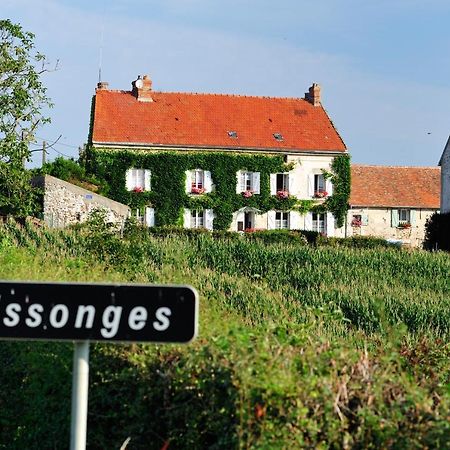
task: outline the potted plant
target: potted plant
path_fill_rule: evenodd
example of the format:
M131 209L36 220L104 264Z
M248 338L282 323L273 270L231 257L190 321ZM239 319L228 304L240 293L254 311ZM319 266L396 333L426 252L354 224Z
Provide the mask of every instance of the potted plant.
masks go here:
M245 190L247 191L243 191L242 194L244 198L249 198L253 196L253 191L251 190Z
M199 195L204 193L206 189L194 186L192 186L191 191L192 195L193 194Z
M145 190L141 187L139 186L135 186L137 187L134 187L133 192L137 193L141 193Z

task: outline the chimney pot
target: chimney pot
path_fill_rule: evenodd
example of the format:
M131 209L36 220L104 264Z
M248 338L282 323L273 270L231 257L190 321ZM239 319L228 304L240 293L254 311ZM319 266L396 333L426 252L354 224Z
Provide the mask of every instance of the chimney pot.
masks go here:
M321 104L321 89L319 84L315 83L314 82L310 88L309 86L309 92L305 93L305 100L306 100L314 106L320 106Z
M132 94L136 97L138 101L147 102L152 102L153 100L151 96L152 88L152 82L148 75L144 75L143 77L139 76L136 80L132 82Z
M107 90L109 86L109 83L108 82L100 81L97 85L97 89L102 90Z

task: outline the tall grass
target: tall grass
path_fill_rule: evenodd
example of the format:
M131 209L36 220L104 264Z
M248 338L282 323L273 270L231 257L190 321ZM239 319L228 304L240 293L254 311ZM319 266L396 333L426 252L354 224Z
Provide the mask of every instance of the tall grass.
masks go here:
M134 345L130 346L94 345L92 351L88 448L117 448L130 435L130 448L142 449L179 448L247 449L324 448L450 448L450 366L450 283L450 259L447 254L402 251L389 249L313 248L301 243L266 244L230 236L215 238L207 234L154 236L135 230L123 239L103 227L55 231L9 222L0 226L0 274L1 278L88 281L128 281L193 284L200 292L200 331L198 339L189 346ZM70 345L3 342L0 346L2 389L0 393L0 448L31 448L38 441L41 448L66 448L68 437L68 393L70 389ZM53 420L48 420L45 410L51 412Z

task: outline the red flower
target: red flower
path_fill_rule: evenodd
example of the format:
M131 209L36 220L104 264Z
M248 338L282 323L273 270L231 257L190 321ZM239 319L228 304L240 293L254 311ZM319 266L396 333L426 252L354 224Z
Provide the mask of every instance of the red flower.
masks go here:
M133 192L140 193L144 191L145 190L141 187L139 186L135 186L137 187L134 187Z
M285 190L280 190L279 192L278 190L276 194L279 199L285 199L289 198L289 192Z
M314 193L314 197L319 198L323 198L328 196L328 195L327 191L317 191Z
M200 188L195 186L192 186L191 191L192 194L202 194L206 191L205 190L204 188Z
M242 193L242 194L244 198L249 198L253 196L253 191L249 190L247 190Z

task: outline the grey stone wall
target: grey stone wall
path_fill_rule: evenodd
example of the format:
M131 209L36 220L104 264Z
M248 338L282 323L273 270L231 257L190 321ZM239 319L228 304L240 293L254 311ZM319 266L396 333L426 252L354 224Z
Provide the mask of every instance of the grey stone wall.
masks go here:
M43 213L45 223L50 227L54 227L59 228L86 221L89 215L93 210L102 209L107 212L107 220L121 227L129 214L130 209L128 206L112 200L72 184L49 175L33 178L33 185L43 188L44 192L44 202Z
M450 213L450 137L446 146L440 161L441 167L441 213Z

